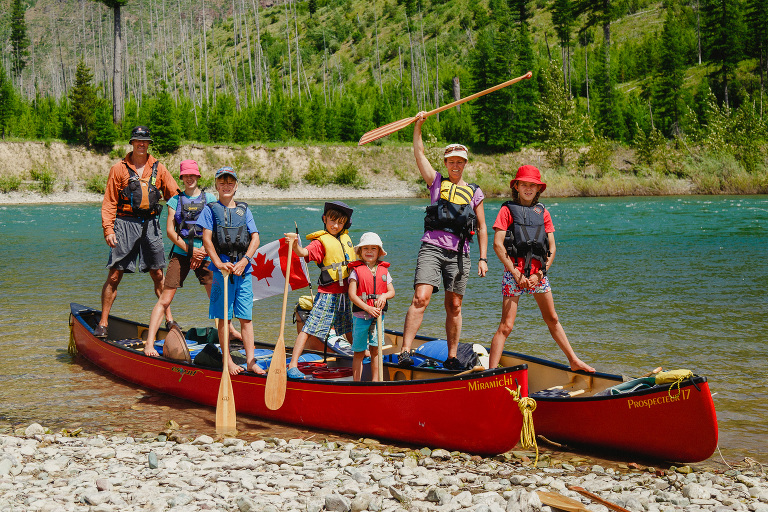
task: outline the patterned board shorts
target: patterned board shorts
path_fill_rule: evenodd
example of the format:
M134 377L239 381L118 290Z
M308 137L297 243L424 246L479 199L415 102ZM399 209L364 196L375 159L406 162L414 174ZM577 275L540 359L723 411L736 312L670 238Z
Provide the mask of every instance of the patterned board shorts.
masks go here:
M333 294L331 293L318 293L315 298L313 307L301 331L325 341L332 326L338 335L343 335L352 331L352 317L351 304L346 293Z
M543 280L534 288L520 288L514 278L512 273L505 270L502 279L502 292L504 297L512 297L519 296L525 293L526 294L541 293L551 292L551 287L547 276L544 276Z

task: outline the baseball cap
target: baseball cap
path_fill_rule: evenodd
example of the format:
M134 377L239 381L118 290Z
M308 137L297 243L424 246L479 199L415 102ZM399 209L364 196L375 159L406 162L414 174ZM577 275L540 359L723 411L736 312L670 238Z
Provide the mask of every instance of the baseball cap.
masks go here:
M465 145L457 144L451 144L446 147L444 153L444 160L452 156L458 156L468 161L468 150Z
M230 175L236 179L234 180L238 180L237 174L236 173L232 167L226 166L227 167L222 167L217 170L215 174L215 178L217 179L221 177L226 175Z
M129 142L134 140L145 141L153 142L151 136L149 128L140 124L132 129L130 138Z
M510 181L510 188L513 188L516 181L524 181L542 185L541 192L543 192L546 188L546 184L541 179L541 175L539 169L532 165L522 165L518 170L513 180Z
M354 248L357 251L360 247L365 246L378 246L380 250L379 252L379 256L386 256L387 252L383 249L383 245L379 235L373 232L366 232L361 236L360 241Z
M185 160L180 163L180 176L186 175L190 175L201 176L198 166L197 162L194 160Z

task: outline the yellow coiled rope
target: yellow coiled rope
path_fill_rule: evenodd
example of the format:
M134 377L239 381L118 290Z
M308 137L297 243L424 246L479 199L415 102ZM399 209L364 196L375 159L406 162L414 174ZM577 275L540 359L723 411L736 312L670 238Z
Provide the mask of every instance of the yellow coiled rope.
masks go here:
M512 390L507 387L505 388L512 396L517 403L523 418L523 422L520 441L523 448L528 449L535 449L536 453L536 458L533 466L537 466L539 456L539 452L536 439L532 414L537 405L535 400L529 397L521 397L520 387L519 384L517 390Z
M73 332L73 328L74 320L72 315L70 313L69 320L70 334L69 338L68 349L67 349L69 354L74 357L77 353L77 349L75 341Z

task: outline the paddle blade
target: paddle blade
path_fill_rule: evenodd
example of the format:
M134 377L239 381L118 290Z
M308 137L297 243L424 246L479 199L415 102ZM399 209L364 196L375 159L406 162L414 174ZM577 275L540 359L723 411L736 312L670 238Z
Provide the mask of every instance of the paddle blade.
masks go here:
M361 138L358 144L360 146L384 137L410 125L415 122L416 117L410 117L393 122L365 133Z
M287 382L286 359L284 339L282 332L276 344L268 372L265 390L265 403L268 409L273 410L279 409L284 404Z
M216 410L216 430L217 434L227 435L236 433L236 412L233 392L231 380L229 373L225 371L222 376L218 396Z
M581 502L554 492L537 491L540 501L545 505L569 512L590 512Z

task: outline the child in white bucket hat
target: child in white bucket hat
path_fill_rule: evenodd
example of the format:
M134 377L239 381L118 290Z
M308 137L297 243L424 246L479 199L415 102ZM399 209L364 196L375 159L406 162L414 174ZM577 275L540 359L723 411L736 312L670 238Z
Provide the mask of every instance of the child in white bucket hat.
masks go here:
M359 260L348 264L351 270L349 278L349 296L353 306L353 377L356 382L362 379L363 362L366 352L370 347L372 380L379 381L379 341L376 332L377 318L381 317L382 321L387 307L387 300L396 296L388 268L390 264L379 259L387 254L377 233L367 232L361 236L360 241L354 248Z

